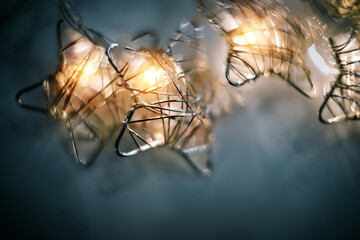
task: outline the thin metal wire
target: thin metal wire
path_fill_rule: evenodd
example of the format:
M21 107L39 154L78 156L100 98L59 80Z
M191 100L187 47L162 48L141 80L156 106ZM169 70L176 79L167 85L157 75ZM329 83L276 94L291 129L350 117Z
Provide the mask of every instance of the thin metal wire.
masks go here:
M323 57L327 64L338 69L339 73L335 81L329 84L324 90L325 99L319 109L318 117L321 122L325 124L331 124L346 120L359 120L360 112L360 107L359 103L360 97L359 93L360 89L360 44L359 23L356 23L354 15L358 14L360 3L356 1L352 1L322 0L323 1L308 0L309 6L313 12L315 21L308 21L309 27L313 29L319 36L320 41L315 41L318 51L324 53Z
M360 33L354 27L352 31L344 42L335 38L330 38L329 42L332 49L337 66L340 72L336 80L332 85L330 91L326 94L325 99L319 110L319 119L322 123L329 124L339 122L345 120L360 120L360 43L357 37Z
M35 106L24 103L21 97L25 94L39 88L44 87L44 81L41 81L37 83L27 87L19 91L16 96L16 101L18 105L24 108L29 110L36 111L43 113L47 113L47 109L44 107Z
M74 3L70 0L58 0L59 8L66 22L75 30L84 36L89 40L96 45L101 46L106 49L106 54L110 63L118 73L119 71L114 63L114 61L109 53L116 47L120 47L118 43L111 40L104 35L100 32L87 25L83 19Z
M50 115L65 122L70 134L73 148L77 162L82 166L87 166L93 161L101 150L105 141L111 137L114 130L120 121L118 114L121 111L116 103L116 73L110 65L105 56L105 49L90 43L87 37L81 36L70 42L65 44L61 37L62 32L58 32L61 43L60 56L61 62L57 73L48 81L49 87L47 94L51 96L51 100L48 107ZM83 141L85 145L91 143L96 146L91 148L89 153L80 153L83 147L80 146ZM88 77L84 72L86 68L91 68L94 64L92 72ZM94 81L95 87L91 86L87 81ZM87 47L86 51L77 51L82 48Z
M58 0L58 5L63 17L67 23L68 24L75 30L85 36L85 37L96 45L104 47L106 49L110 46L116 42L112 41L100 32L96 30L91 27L89 27L83 19L74 3L70 0Z
M28 109L44 112L65 123L69 133L76 161L81 166L86 166L92 163L102 148L105 142L113 135L113 131L121 124L122 119L126 113L119 102L123 100L123 96L117 96L118 82L116 72L119 72L110 55L111 51L119 45L111 41L102 34L86 25L72 1L60 0L59 5L61 11L66 21L78 33L72 32L68 37L68 41L64 40L64 36L66 32L62 29L62 19L59 23L57 28L59 47L59 55L60 63L57 72L42 82L24 89L19 92L16 98L19 105ZM42 86L43 84L43 90L45 97L45 109L36 107L23 103L21 99L22 95ZM87 76L86 73L87 70L92 72Z
M276 1L245 0L241 1L233 0L195 0L199 8L207 17L212 25L219 29L226 38L228 45L228 54L226 64L226 77L232 86L241 86L251 81L255 80L262 75L269 75L273 73L281 77L297 90L307 97L313 96L315 93L314 86L310 78L310 74L308 69L305 65L304 57L306 52L305 37L302 28L296 22L295 18L283 5Z

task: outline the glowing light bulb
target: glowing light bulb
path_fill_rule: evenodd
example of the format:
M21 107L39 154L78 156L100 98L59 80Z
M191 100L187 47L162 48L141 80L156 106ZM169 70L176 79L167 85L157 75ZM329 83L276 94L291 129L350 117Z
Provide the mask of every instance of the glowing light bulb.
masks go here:
M101 67L101 62L104 57L104 55L101 48L96 48L93 52L89 54L87 58L83 60L83 62L78 65L77 69L77 75L74 75L74 81L78 77L79 79L76 86L89 88L95 91L101 91L104 86L109 82L108 74L102 74L102 70L105 69ZM76 68L76 66L71 68L71 69Z
M144 88L142 89L146 89L151 87L157 84L161 77L163 77L163 70L154 69L156 68L154 67L151 68L147 70L143 73L143 79L142 77Z
M208 172L208 164L209 160L207 150L211 141L209 132L212 121L206 117L208 113L207 105L212 99L212 89L208 83L209 78L199 79L198 65L189 65L187 69L182 69L185 65L181 66L175 59L179 59L162 50L149 50L141 49L134 52L129 52L133 55L128 57L126 62L122 63L119 68L124 69L123 78L119 86L130 95L128 99L131 103L131 108L122 124L122 128L116 141L117 154L124 157L131 156L149 149L164 146L168 146L188 159L197 170L204 174ZM197 64L199 59L192 55L184 57L181 52L181 63L189 61ZM198 49L198 45L185 44L193 52ZM176 43L170 47L176 49ZM176 51L170 51L173 55Z
M53 117L65 123L70 135L71 142L77 162L81 165L86 166L94 160L106 141L121 127L121 131L116 142L117 154L123 156L130 156L154 147L167 146L181 154L198 171L202 174L209 174L209 148L212 141L211 130L211 119L207 117L212 96L212 88L208 87L208 77L199 83L195 83L195 78L185 76L195 69L191 66L191 70L183 71L179 63L175 61L171 51L167 52L159 49L149 50L124 48L113 55L110 51L113 45L105 49L102 44L97 45L100 36L88 27L79 21L80 28L75 28L80 33L72 33L68 41L63 41L62 34L61 21L58 26L58 31L60 43L60 64L55 74L48 78L42 83L31 86L19 92L17 96L17 102L24 107L38 111L46 112ZM45 109L22 104L20 95L42 86L47 98ZM63 0L60 5L65 17L79 19L76 11L71 10L72 2ZM126 151L120 150L122 136L127 133L132 137L126 140ZM199 45L185 44L191 47L191 52L199 49ZM192 58L185 58L180 61L198 62ZM81 34L80 38L72 36ZM194 42L192 37L189 42ZM194 88L194 82L198 88Z
M99 64L95 64L95 63L91 61L89 62L83 67L82 72L84 74L87 76L91 76L95 74L97 71L98 67L97 65Z
M169 77L161 66L155 65L151 66L150 64L150 67L144 68L147 70L143 70L143 72L138 75L134 77L130 77L130 79L128 82L132 89L142 92L150 92L157 88L160 85L167 84L169 79ZM140 66L145 63L142 60L137 64ZM135 70L139 71L138 69Z
M238 45L252 45L257 43L257 38L254 33L250 32L247 32L242 35L236 36L232 38L233 43L237 44Z
M245 33L245 37L249 43L254 44L252 43L256 43L256 39L257 40L254 34L250 32L246 32L248 33Z

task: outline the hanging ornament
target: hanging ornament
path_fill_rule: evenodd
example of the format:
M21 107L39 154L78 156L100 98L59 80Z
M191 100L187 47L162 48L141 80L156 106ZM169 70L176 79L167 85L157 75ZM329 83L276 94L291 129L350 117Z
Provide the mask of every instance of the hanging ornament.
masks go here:
M231 113L240 106L244 106L245 102L240 93L239 89L231 87L227 83L220 80L209 67L208 56L204 40L205 36L204 25L205 18L199 13L195 18L190 21L186 20L182 21L178 29L175 33L175 37L171 39L168 49L169 53L178 64L190 80L199 87L196 88L201 88L206 85L211 89L213 97L210 108L210 117L214 119Z
M323 123L329 124L345 120L360 120L360 53L359 30L357 24L347 17L354 15L353 12L357 9L355 1L351 6L351 1L324 1L325 6L319 1L308 0L307 3L314 16L310 22L310 28L316 29L322 38L327 40L328 46L330 46L330 54L325 54L324 59L338 69L339 73L335 81L331 82L325 90L325 98L319 110L319 120ZM329 10L336 12L337 16L329 14ZM319 49L326 48L325 44L320 44Z
M304 58L306 50L305 37L302 28L296 22L295 18L283 5L276 1L265 2L257 0L196 0L198 7L208 18L211 24L217 28L225 36L228 46L228 51L226 72L226 76L229 82L235 86L241 86L256 79L262 75L268 76L273 73L281 77L301 93L308 97L314 95L314 87L309 75L309 71L305 65Z
M78 164L82 166L87 166L95 159L105 143L113 134L120 122L125 116L125 108L117 103L123 99L116 92L118 88L116 77L116 71L113 67L106 53L117 44L112 43L98 32L88 27L82 19L77 10L73 5L71 1L59 1L59 7L66 21L72 28L64 27L63 21L59 21L57 30L59 43L59 65L56 73L48 77L43 81L19 92L17 96L17 101L22 107L43 112L64 123L68 129L75 157ZM45 103L43 108L28 105L23 103L21 99L22 95L28 92L41 87L45 98Z
M77 162L81 165L86 166L94 159L102 147L104 142L112 137L116 133L120 132L116 142L116 152L121 156L131 156L141 151L160 146L166 146L180 153L193 166L203 174L209 174L209 151L212 138L211 134L212 122L208 115L213 95L211 80L206 73L204 65L195 65L200 62L201 49L199 41L200 28L189 22L182 26L176 37L170 41L167 51L157 48L133 48L120 45L111 41L98 32L85 24L72 1L59 1L62 13L66 21L74 30L62 31L60 22L58 30L60 42L60 62L57 72L43 82L20 91L17 97L18 103L23 107L48 113L56 119L65 122L69 130ZM37 87L42 87L46 98L44 109L23 104L21 100L21 96ZM63 33L67 33L69 40L64 42ZM179 47L188 51L175 53ZM189 31L194 34L189 35Z
M180 30L176 32L175 38L171 39L167 51L160 49L140 49L134 50L126 49L120 54L129 56L124 58L114 57L114 59L120 59L116 63L122 77L119 86L130 93L132 101L132 106L124 122L116 143L117 153L121 156L131 156L152 148L165 146L180 153L194 168L207 176L210 172L209 150L212 139L211 133L212 121L208 115L213 96L213 90L210 77L202 60L204 50L200 42L202 35L202 28L188 21L181 24Z
M331 87L326 94L325 99L319 110L319 118L324 123L332 123L344 120L360 120L360 46L359 41L356 37L359 33L353 28L351 33L338 36L329 39L330 45L333 51L337 66L340 72L335 82L331 83Z

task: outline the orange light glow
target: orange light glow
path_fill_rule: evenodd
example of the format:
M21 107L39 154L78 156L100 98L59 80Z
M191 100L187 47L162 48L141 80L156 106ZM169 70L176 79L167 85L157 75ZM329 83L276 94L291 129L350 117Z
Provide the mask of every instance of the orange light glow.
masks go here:
M136 89L138 89L141 91L149 91L153 90L157 87L159 83L164 83L168 77L164 69L158 66L154 66L149 68L138 76L130 81L131 86Z
M257 38L255 34L251 32L246 32L244 35L232 37L234 38L232 39L235 44L242 45L248 45L248 44L252 45L257 43Z
M91 76L95 74L98 68L97 64L96 64L92 61L88 62L84 67L83 66L82 73L85 75L90 77Z

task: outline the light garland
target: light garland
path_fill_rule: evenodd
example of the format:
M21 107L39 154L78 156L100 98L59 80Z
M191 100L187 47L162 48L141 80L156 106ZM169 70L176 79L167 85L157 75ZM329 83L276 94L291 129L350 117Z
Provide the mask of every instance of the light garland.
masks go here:
M359 7L356 1L322 0L340 20L323 13L318 2L307 0L315 16L302 25L298 24L295 16L282 4L275 0L268 1L254 0L195 0L201 13L191 21L184 21L167 46L162 49L157 46L156 36L152 48L125 46L112 41L86 24L71 1L60 0L59 5L62 15L71 29L65 29L61 20L58 27L60 62L55 74L38 83L20 91L17 96L17 101L22 107L46 113L52 117L66 124L72 143L77 162L82 166L88 166L96 157L105 143L116 136L115 146L117 154L122 157L129 157L152 148L165 146L179 153L199 172L204 175L210 175L210 150L213 139L212 128L215 118L243 103L241 96L238 92L227 88L215 77L208 65L206 51L203 41L204 34L201 14L206 16L212 25L225 36L228 47L225 76L232 86L241 86L262 76L278 75L305 96L309 97L315 94L314 86L304 59L306 49L313 41L321 48L326 48L326 42L318 39L327 39L331 47L334 56L326 61L335 60L339 75L326 94L325 99L319 110L319 119L324 123L332 123L344 120L360 120L360 49L358 28L359 24ZM45 97L45 107L43 108L22 103L21 96L39 87L43 89ZM339 26L346 26L345 31L339 30Z
M204 61L206 57L201 45L202 29L189 22L182 25L175 38L171 40L166 50L124 47L107 39L100 33L87 26L72 3L67 1L60 1L60 8L66 20L77 32L68 29L69 41L64 44L63 37L62 22L59 23L58 30L60 46L60 65L54 76L48 78L41 84L37 84L19 92L17 99L19 104L23 107L48 113L55 119L65 122L68 128L72 142L76 159L79 164L83 166L89 165L96 156L105 141L112 137L115 132L120 131L115 144L117 154L124 157L133 155L151 148L166 146L180 153L197 170L207 176L210 172L210 160L208 154L212 139L211 135L212 121L208 115L214 92L212 79L209 74L205 74L208 70ZM22 103L21 96L25 93L43 84L46 98L45 109L40 109ZM80 146L79 142L84 140L97 144L86 157L80 153ZM186 56L179 48L187 49L190 55ZM128 133L129 137L124 145L124 138ZM129 150L123 149L132 143ZM191 35L185 33L191 31Z

